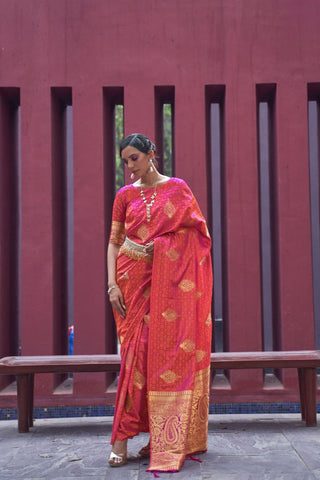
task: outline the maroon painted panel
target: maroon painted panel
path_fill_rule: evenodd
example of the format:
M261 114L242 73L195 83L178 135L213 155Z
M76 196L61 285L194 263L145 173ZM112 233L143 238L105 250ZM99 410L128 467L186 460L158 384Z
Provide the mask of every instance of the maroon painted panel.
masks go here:
M103 88L109 88L108 95L123 89L126 134L139 131L159 139L155 87L170 86L174 91L175 174L185 179L193 190L204 213L211 212L208 151L205 86L225 85L224 118L224 230L225 279L228 291L224 329L224 343L229 350L258 350L262 348L261 281L256 84L276 84L275 115L276 174L274 180L277 203L277 236L279 301L278 340L281 349L307 349L314 347L311 238L309 188L307 103L307 83L320 81L320 4L317 0L255 1L185 0L181 9L181 2L170 0L129 2L125 0L41 0L0 0L0 87L20 87L21 94L21 301L19 305L23 354L51 354L54 350L54 335L58 321L54 314L55 228L54 218L56 191L53 187L51 109L50 94L52 86L72 88L74 147L74 316L76 353L101 353L115 349L114 329L110 327L110 308L106 306L106 223L110 222L110 213L113 183L108 178L110 144L106 139L111 120L106 105ZM230 374L231 389L215 389L214 396L218 401L270 399L263 389L263 373L238 371ZM74 392L63 403L102 403L108 400L104 375L75 375ZM41 402L49 405L61 402L61 396L52 396L52 378L37 379ZM284 390L273 392L273 399L297 399L296 381L291 373L284 373ZM1 395L1 406L10 405L11 398Z

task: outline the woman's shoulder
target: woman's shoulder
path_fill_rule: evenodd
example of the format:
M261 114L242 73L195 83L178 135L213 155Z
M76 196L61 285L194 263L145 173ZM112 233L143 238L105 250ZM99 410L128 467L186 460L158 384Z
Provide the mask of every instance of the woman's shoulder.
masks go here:
M186 181L180 178L176 177L171 177L170 181L171 181L174 186L181 189L182 190L189 192L191 192L191 190Z
M173 183L178 186L185 187L187 187L187 183L182 179L177 177L171 177L169 181Z
M131 184L127 185L125 185L118 190L116 194L118 196L124 196L129 192L134 190L132 189L136 188Z

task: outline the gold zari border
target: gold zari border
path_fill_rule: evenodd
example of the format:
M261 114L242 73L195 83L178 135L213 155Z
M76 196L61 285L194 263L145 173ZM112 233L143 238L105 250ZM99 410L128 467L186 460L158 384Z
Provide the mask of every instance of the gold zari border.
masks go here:
M193 390L188 390L180 392L163 392L153 391L149 392L149 406L150 432L152 440L152 452L149 470L166 471L174 471L180 469L186 455L196 452L202 451L206 451L207 447L209 392L210 366L200 371L196 372Z

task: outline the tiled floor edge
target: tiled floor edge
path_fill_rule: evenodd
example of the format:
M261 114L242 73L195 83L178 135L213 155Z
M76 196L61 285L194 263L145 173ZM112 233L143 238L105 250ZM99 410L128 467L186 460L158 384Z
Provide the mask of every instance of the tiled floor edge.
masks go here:
M300 413L300 406L299 402L267 403L252 402L250 403L213 403L209 405L209 414L233 414L284 413ZM90 417L111 416L114 414L114 406L61 406L39 407L34 408L34 419L47 418ZM4 408L0 410L0 420L17 419L17 408ZM320 413L320 403L317 404L317 412Z

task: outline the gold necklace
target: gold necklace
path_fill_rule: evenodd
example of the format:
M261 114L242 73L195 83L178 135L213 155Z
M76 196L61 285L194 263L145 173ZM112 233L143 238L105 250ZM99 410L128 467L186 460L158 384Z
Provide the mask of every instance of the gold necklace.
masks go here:
M144 203L145 203L147 216L147 222L150 222L151 218L151 214L150 210L154 203L156 198L157 192L156 193L157 187L158 186L155 186L155 190L150 199L151 200L148 204L142 188L140 194Z

